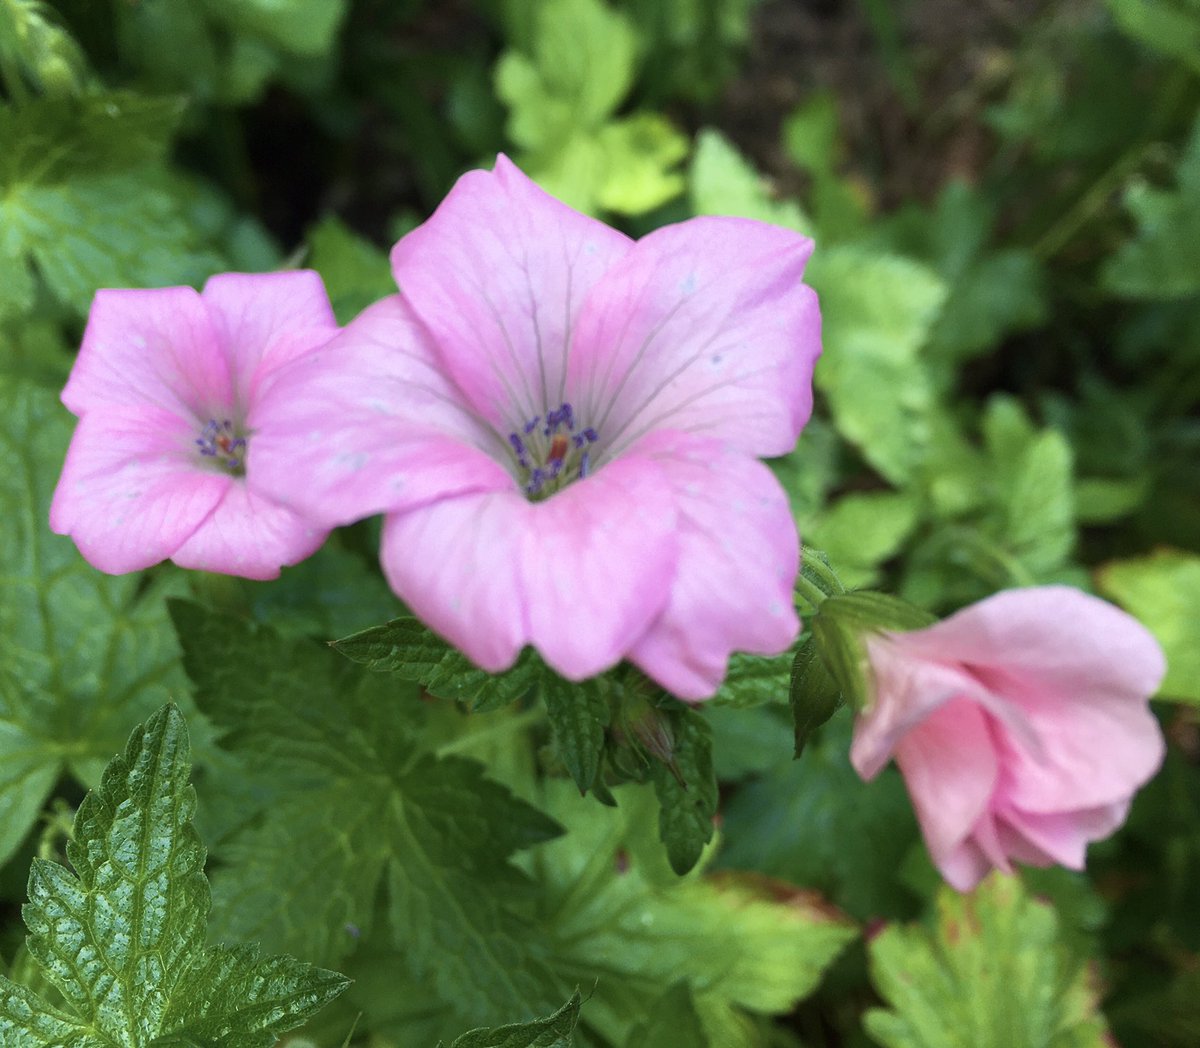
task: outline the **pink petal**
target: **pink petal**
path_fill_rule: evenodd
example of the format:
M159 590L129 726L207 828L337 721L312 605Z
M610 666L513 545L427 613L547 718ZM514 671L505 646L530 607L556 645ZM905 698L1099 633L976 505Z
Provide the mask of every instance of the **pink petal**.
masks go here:
M599 282L588 298L575 328L570 361L570 383L584 419L596 429L613 456L655 429L671 429L701 433L752 455L778 455L791 451L811 409L811 377L820 349L820 317L815 294L800 282L813 242L790 231L745 219L700 217L650 233Z
M301 270L255 274L223 273L208 279L201 296L237 381L237 402L245 406L252 401L258 385L272 372L295 358L327 341L337 333L338 328L321 277L313 271Z
M1006 791L1014 806L1029 812L1050 812L1107 805L1127 799L1153 776L1162 762L1165 750L1161 730L1143 695L1141 702L1125 701L1103 693L1062 695L1041 691L1029 684L1011 684L1003 689L1022 710L1040 745L1033 749L1021 739L1003 731L996 733L1009 779Z
M960 892L971 892L994 867L974 839L968 839L937 862L940 873L947 883Z
M799 561L798 535L788 500L770 470L756 460L731 452L718 442L676 433L659 433L638 444L630 454L654 459L662 468L674 500L678 518L679 557L667 607L629 653L632 661L676 696L693 701L712 696L724 678L729 654L735 650L763 654L780 653L794 641L800 626L793 607L792 591Z
M427 335L402 298L396 294L363 311L336 339L280 370L251 409L248 420L252 432L246 469L255 489L324 525L344 524L380 512L400 512L431 501L464 493L515 488L515 480L496 459L508 454L498 437L471 414L453 383L444 375Z
M665 608L670 595L679 545L672 494L657 463L632 456L614 462L540 503L529 504L522 561L531 642L554 669L567 679L578 680L597 674L620 661Z
M317 528L303 518L250 490L244 481L238 480L230 484L221 502L196 530L173 554L172 560L181 567L262 580L278 577L282 566L295 564L311 555L323 542L329 532Z
M904 736L896 747L896 756L933 861L940 867L943 861L951 858L968 838L974 836L978 825L988 813L999 772L985 715L978 706L966 699L954 699L934 711L918 726Z
M1128 801L1083 810L1041 814L1020 812L1005 812L1002 827L1002 838L1006 851L1019 861L1036 866L1061 865L1078 871L1084 868L1087 843L1108 837L1125 821L1130 805Z
M529 503L515 491L475 494L445 500L386 518L382 554L385 573L394 590L423 621L488 671L508 668L526 642L533 644L551 666L568 679L581 679L613 666L664 607L675 562L674 513L658 468L651 462L631 459L616 462L540 503Z
M1042 685L1046 691L1093 700L1104 695L1125 702L1141 703L1156 691L1165 671L1165 659L1154 637L1136 620L1105 601L1064 585L1005 590L966 608L918 634L909 634L912 652L923 652L934 658L951 659L977 667L991 667Z
M157 289L101 290L95 294L80 352L62 394L63 403L77 416L102 407L156 406L165 411L203 421L226 416L233 399L231 372L198 292L186 286Z
M434 337L449 371L476 412L504 433L515 431L526 421L567 400L564 378L571 331L585 296L604 272L630 250L626 236L573 210L543 192L502 155L491 172L474 171L462 176L431 218L396 244L391 259L398 284Z
M946 703L958 698L987 708L994 703L977 681L959 667L912 656L900 642L911 634L877 634L865 639L874 694L873 703L856 720L850 755L851 762L861 777L870 781L885 766L902 739Z
M192 422L156 406L124 407L118 415L100 411L85 415L76 428L51 505L50 524L55 533L71 535L86 560L101 571L116 575L145 568L171 556L205 520L232 484L232 478L197 463L193 442L197 434Z
M510 667L529 637L528 624L520 577L520 553L527 521L528 503L514 491L474 493L445 499L405 513L394 514L385 518L381 549L382 566L392 588L426 624L487 671L497 672Z

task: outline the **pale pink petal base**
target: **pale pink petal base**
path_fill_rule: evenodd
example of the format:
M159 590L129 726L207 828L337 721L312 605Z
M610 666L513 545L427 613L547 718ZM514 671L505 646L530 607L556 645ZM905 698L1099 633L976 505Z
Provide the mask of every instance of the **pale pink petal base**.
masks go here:
M788 500L770 470L757 460L731 452L719 442L670 432L655 434L632 449L629 455L650 458L661 467L675 505L678 522L679 560L666 609L629 651L630 660L677 697L694 702L713 696L723 680L732 651L768 654L782 652L794 641L800 627L793 605L792 589L799 562L798 536Z
M171 559L181 567L215 572L258 580L278 578L281 567L297 563L315 553L329 533L274 502L253 493L240 478L230 484L219 505L173 553Z
M449 498L410 513L387 517L381 553L385 572L393 589L423 620L482 667L495 672L509 667L525 644L532 644L555 670L568 679L581 680L613 666L664 607L675 565L674 512L657 467L649 462L626 459L540 503L529 503L515 490Z
M118 415L104 411L84 416L78 424L50 508L50 526L57 533L70 535L87 561L101 571L116 575L149 567L170 556L207 519L234 483L230 476L189 465L196 433L192 423L158 407L126 407Z

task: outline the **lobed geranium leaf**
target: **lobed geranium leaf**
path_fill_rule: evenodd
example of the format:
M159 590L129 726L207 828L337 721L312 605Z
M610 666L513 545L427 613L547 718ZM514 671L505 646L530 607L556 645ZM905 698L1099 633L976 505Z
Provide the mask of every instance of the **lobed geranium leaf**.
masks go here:
M1098 1012L1087 969L1063 947L1056 913L1050 905L1030 899L1016 877L994 874L970 895L961 895L944 886L938 893L936 927L889 926L869 946L873 983L890 1007L867 1011L864 1022L868 1033L885 1048L1008 1048L1015 1045L1051 1048L1099 1048L1112 1043L1103 1018Z
M605 731L611 720L608 681L603 677L575 684L548 675L541 683L540 691L554 736L557 752L582 794L586 793L594 784L603 764L606 738Z
M495 709L526 696L535 688L546 671L531 650L524 651L512 669L500 674L491 674L477 668L459 651L440 639L415 618L405 616L332 642L331 646L342 655L374 671L390 673L419 684L436 696L468 702L478 711Z
M825 352L815 371L815 381L828 397L835 425L844 437L859 447L867 461L892 483L901 484L913 477L924 461L925 451L931 440L931 415L935 401L931 378L919 355L946 296L946 286L932 270L912 260L855 246L837 246L813 257L807 277L821 296Z
M650 1008L647 1017L631 1030L625 1043L625 1048L673 1048L685 1044L692 1048L709 1048L712 1044L705 1032L700 1017L697 1013L691 990L686 982L680 982L668 989Z
M172 609L199 704L223 732L222 745L251 769L269 773L268 818L247 824L222 852L228 866L214 877L219 929L229 937L261 939L274 947L334 961L348 954L358 938L376 928L379 891L386 886L388 927L414 978L424 979L468 1021L491 1022L521 1010L533 1016L551 1011L566 993L549 967L527 909L528 880L509 860L515 852L558 835L559 826L484 774L483 766L468 759L420 752L413 738L423 708L415 688L398 696L395 677L367 674L319 644L285 640L269 628L232 620L189 603L175 602Z
M197 233L185 219L180 195L160 165L184 108L178 99L142 98L122 92L73 98L38 98L16 108L0 104L0 141L6 143L0 165L0 253L16 287L0 296L0 309L20 309L29 304L33 265L56 297L82 314L97 287L159 285L197 282L219 267L222 261L200 244Z
M811 235L812 223L796 201L775 199L769 184L720 132L706 128L699 133L689 172L689 196L693 211L699 215L730 215L768 222Z
M570 999L559 1009L551 1015L524 1023L512 1024L490 1029L483 1028L470 1031L455 1039L450 1048L573 1048L574 1042L572 1035L577 1025L582 1001L580 993L577 989Z
M1103 281L1109 290L1121 296L1146 299L1167 299L1193 295L1200 290L1200 123L1198 119L1177 169L1177 188L1173 191L1153 188L1143 183L1135 183L1127 192L1124 203L1137 225L1136 235L1105 263L1102 273ZM1200 32L1200 18L1193 14L1193 29ZM1146 8L1163 8L1162 4L1141 4Z
M137 576L111 577L95 571L84 562L69 539L52 534L47 525L50 498L71 433L71 419L52 394L19 382L0 382L0 438L8 464L0 477L0 505L5 509L5 524L0 533L0 759L0 864L9 858L30 828L54 782L67 771L88 786L97 779L107 757L120 748L131 727L172 697L187 692L174 638L163 605L163 596L181 584L172 574L143 586Z
M1162 646L1167 658L1168 671L1159 692L1166 697L1200 704L1200 555L1162 548L1146 557L1108 563L1097 572L1097 582L1102 593L1121 604L1148 627Z
M827 966L856 934L852 924L814 895L750 874L677 877L668 866L654 832L654 800L643 787L627 786L614 790L618 807L603 807L580 797L568 782L546 782L542 801L549 813L572 829L568 835L537 850L534 868L557 971L580 985L595 987L580 1017L581 1029L609 1044L634 1046L630 1034L670 989L682 982L688 986L705 1035L713 1046L757 1043L745 1029L752 1016L784 1014L815 988Z
M177 707L167 705L132 733L124 752L108 763L100 783L81 803L66 854L73 870L43 859L34 859L24 917L29 930L27 949L64 1001L62 1009L51 1008L34 994L0 978L0 1028L5 1044L80 1048L183 1048L269 1048L282 1033L299 1025L345 989L345 978L283 956L259 961L256 948L205 947L210 898L204 870L205 850L191 824L196 795L189 784L190 748L185 722Z
M681 876L695 866L708 842L712 839L718 799L718 789L713 762L711 729L701 713L681 703L672 703L667 713L673 739L670 762L656 761L651 765L651 778L660 803L659 828L671 866Z
M380 298L395 293L396 287L385 252L353 232L334 215L328 215L307 232L311 254L307 263L321 274L338 321L343 324L349 323L359 312Z

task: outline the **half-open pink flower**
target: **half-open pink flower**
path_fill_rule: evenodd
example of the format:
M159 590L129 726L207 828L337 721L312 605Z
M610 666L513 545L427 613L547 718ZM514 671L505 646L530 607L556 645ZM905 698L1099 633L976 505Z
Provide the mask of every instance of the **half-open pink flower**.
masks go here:
M91 565L113 574L142 569L169 557L181 566L261 579L276 577L281 567L306 558L323 542L328 530L261 493L247 455L259 433L272 431L273 421L260 400L277 369L331 339L338 331L322 282L313 271L222 275L211 278L201 294L188 287L99 291L94 300L79 355L61 398L79 420L52 503L49 523L57 533L70 535Z
M923 630L873 635L866 640L874 701L857 721L850 757L859 774L869 780L894 756L903 774L932 858L950 885L968 891L993 867L1010 871L1010 859L1036 866L1059 865L1081 870L1087 843L1108 836L1124 821L1133 795L1156 771L1163 757L1163 738L1146 700L1155 693L1165 672L1164 656L1154 639L1137 621L1104 601L1063 586L1003 591Z
M287 424L256 441L250 460L269 490L332 525L384 512L382 563L392 587L423 619L486 670L504 670L529 643L563 676L581 680L628 658L681 698L707 698L721 682L730 651L779 652L794 639L798 626L790 593L798 565L797 535L785 495L758 456L790 452L811 409L811 373L820 348L817 298L801 279L812 242L784 229L746 220L703 217L661 229L636 242L552 199L501 156L493 170L465 174L429 221L396 244L391 261L402 292L365 311L329 346L291 368L266 396L273 418ZM309 440L308 483L299 491L290 480L297 434Z

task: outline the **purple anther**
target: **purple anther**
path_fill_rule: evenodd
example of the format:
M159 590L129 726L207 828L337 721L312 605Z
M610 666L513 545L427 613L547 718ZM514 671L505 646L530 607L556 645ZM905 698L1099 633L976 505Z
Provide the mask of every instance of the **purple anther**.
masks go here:
M509 434L508 439L521 465L526 467L527 463L527 452L524 444L520 437L515 432Z
M575 422L572 405L569 403L564 403L559 409L561 421L565 422L569 430L574 430L575 426Z
M536 416L524 424L523 430L525 434L528 435L536 428L540 420L541 416Z
M573 434L571 439L573 444L576 449L581 448L587 443L587 441L584 434Z
M590 452L584 451L580 458L579 479L583 479L588 475L589 469Z
M532 471L529 481L526 486L526 492L530 495L535 495L539 493L545 480L547 479L545 474L542 469L535 467Z
M585 437L588 443L594 443L598 441L598 434L594 428L589 427L582 431L582 436Z

